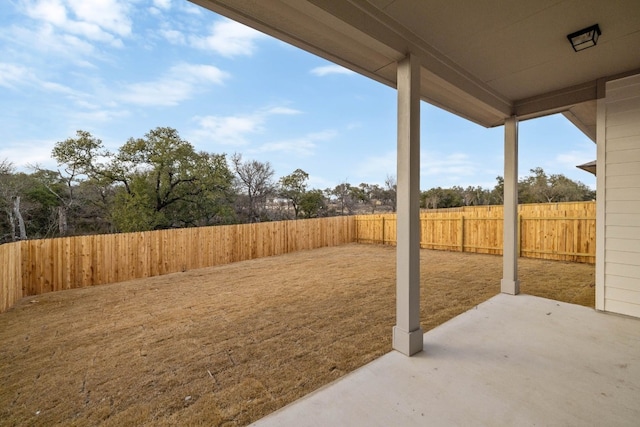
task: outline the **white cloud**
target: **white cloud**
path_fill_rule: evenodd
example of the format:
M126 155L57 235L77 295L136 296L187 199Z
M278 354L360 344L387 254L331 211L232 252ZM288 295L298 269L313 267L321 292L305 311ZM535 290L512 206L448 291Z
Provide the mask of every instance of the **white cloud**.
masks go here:
M30 70L20 65L13 64L7 63L0 63L0 86L3 86L7 88L14 89L18 86L26 83L33 78L32 74Z
M40 79L35 70L19 65L7 63L0 63L0 86L8 87L12 89L27 90L35 93L54 94L56 97L56 104L61 111L71 108L69 114L72 120L76 120L80 123L91 121L92 122L107 122L113 118L127 116L128 112L119 108L111 110L103 108L92 101L93 96L89 94L59 83ZM65 99L70 101L78 108L72 108L70 104L65 101Z
M0 148L0 159L10 159L14 164L18 170L28 171L30 165L41 165L45 167L51 168L55 167L55 162L51 158L51 152L55 143L53 140L28 140L17 142L11 142L7 144L3 144Z
M96 55L96 50L92 44L74 35L57 33L52 25L45 24L35 29L15 26L8 28L4 35L13 45L22 47L26 51L34 50L40 52L42 57L47 57L53 54L63 57L67 61L73 62L74 66L79 66L84 68L93 66L82 57Z
M132 22L128 15L128 2L117 0L94 0L90 1L82 0L67 0L70 8L77 17L79 21L96 24L101 28L122 36L128 36L131 32Z
M207 139L223 145L228 145L239 146L247 144L246 135L259 132L262 128L263 118L252 116L229 116L225 117L207 116L196 119L201 129L197 131L198 139Z
M330 65L322 66L314 68L309 72L312 74L321 77L332 74L347 74L345 75L355 74L354 72L341 66L333 64L335 65Z
M203 13L204 8L202 7L189 2L180 2L179 5L181 6L181 10L189 14L194 15L202 15ZM208 10L207 13L209 13Z
M189 37L189 41L191 46L199 49L212 51L226 57L243 56L251 56L257 48L256 41L266 36L265 35L251 28L230 20L225 19L214 23L212 27L211 34L205 37L193 36Z
M70 96L75 97L83 95L71 88L67 86L58 83L36 80L36 83L39 84L42 89L46 91Z
M171 9L172 5L170 0L153 0L153 6L149 7L148 11L155 16L162 15L163 11L167 11Z
M432 152L423 152L421 156L421 175L428 176L440 175L453 177L470 176L474 175L478 170L478 165L471 161L469 155L462 153L453 153L444 155L440 153Z
M130 116L130 111L124 110L92 109L94 110L81 112L77 111L73 111L73 119L79 123L85 123L89 122L94 123L106 123L112 121L112 120Z
M253 152L281 152L289 154L296 154L299 156L308 156L314 153L316 145L313 141L313 139L307 136L302 136L302 137L294 139L263 144Z
M174 75L182 76L188 81L194 82L203 81L207 81L218 84L222 84L224 79L226 79L229 75L225 72L214 66L199 64L188 64L185 63L172 67L170 73Z
M61 34L61 38L65 35L72 35L89 40L107 43L117 47L123 46L121 38L131 35L132 25L131 20L128 15L128 3L116 0L94 0L90 1L82 0L28 0L24 2L26 15L41 22L44 27L55 27ZM52 36L59 36L57 33Z
M33 2L33 1L25 3L27 15L34 19L42 20L55 25L60 26L64 25L67 19L67 11L61 0L42 0Z
M288 154L293 154L305 157L314 154L317 145L316 142L325 141L333 139L337 134L334 130L321 131L323 132L310 133L297 138L273 142L264 144L251 151L256 152L280 152Z
M363 182L369 181L372 179L384 179L387 175L392 176L396 175L397 166L396 161L397 155L395 151L389 151L378 156L369 156L362 159L362 160L354 169L356 176L362 177Z
M495 177L504 175L501 169L496 170L492 165L482 163L479 161L474 161L473 157L465 153L456 153L444 154L440 152L436 152L424 151L421 157L421 174L422 190L426 190L437 187L450 188L454 186L460 186L464 188L471 186L480 186L486 189L492 189L496 184Z
M292 115L299 114L299 111L286 107L269 107L250 114L230 116L212 116L196 117L195 120L198 124L200 128L195 131L192 139L199 141L213 142L224 145L239 146L243 146L249 143L247 139L248 135L260 133L264 130L264 125L270 116L279 115Z
M188 64L180 64L171 68L166 74L155 81L136 83L127 86L124 91L117 98L125 102L138 105L159 106L174 106L191 97L197 92L202 91L206 86L214 84L221 85L229 77L228 73L210 65Z
M422 181L427 182L428 188L440 185L450 186L455 185L462 185L462 181L468 177L472 177L482 169L478 165L473 162L467 154L461 153L444 154L435 152L423 151L421 154L421 169L420 173ZM378 156L365 157L354 170L359 177L365 182L369 180L380 179L380 177L395 176L397 172L397 153L393 150ZM430 177L437 177L437 181L441 182L445 181L448 184L429 185Z
M296 115L302 113L298 110L292 109L293 108L283 107L269 107L264 110L259 112L258 114L265 116L272 115Z
M153 0L153 2L154 6L160 9L167 10L171 8L171 0Z
M183 33L179 31L175 30L160 30L160 34L168 41L173 44L182 45L186 43L186 39Z
M15 89L20 86L27 86L51 93L56 93L73 97L79 97L80 93L65 85L53 82L42 80L38 78L34 70L20 65L8 63L0 63L0 86Z
M592 151L571 151L564 153L559 153L555 158L555 162L566 167L570 167L572 168L578 165L586 163L595 160L595 149Z

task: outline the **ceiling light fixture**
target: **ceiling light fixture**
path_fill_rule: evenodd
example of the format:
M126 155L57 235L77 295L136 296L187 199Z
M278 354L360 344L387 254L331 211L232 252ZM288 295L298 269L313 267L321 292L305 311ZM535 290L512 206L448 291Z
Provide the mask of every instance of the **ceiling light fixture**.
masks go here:
M573 48L576 52L583 50L596 45L599 37L601 35L601 31L598 24L596 24L567 35L568 40L570 41Z

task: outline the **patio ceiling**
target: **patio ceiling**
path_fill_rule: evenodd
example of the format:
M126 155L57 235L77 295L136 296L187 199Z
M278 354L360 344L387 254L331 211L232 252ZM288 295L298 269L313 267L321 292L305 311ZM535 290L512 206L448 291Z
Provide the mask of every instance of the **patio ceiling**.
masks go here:
M561 112L595 142L595 100L602 95L603 84L607 79L640 71L640 2L636 0L618 0L614 2L598 0L489 0L481 1L418 0L190 0L197 4L393 87L396 87L396 65L409 51L419 56L422 67L421 96L423 100L487 127L502 125L507 117L515 114L524 119ZM597 46L577 53L571 47L565 35L596 23L603 30Z

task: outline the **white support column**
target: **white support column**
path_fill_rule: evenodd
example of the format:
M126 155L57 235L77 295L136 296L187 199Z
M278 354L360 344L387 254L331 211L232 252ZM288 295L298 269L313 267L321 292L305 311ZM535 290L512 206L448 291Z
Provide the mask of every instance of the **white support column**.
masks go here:
M518 251L518 191L517 187L518 177L518 122L517 117L513 116L505 121L504 159L504 211L503 234L504 238L503 245L503 277L501 281L501 292L506 294L517 295L520 291L517 271Z
M397 177L397 248L396 325L393 329L393 348L409 357L423 350L423 332L420 325L420 225L419 221L420 137L420 65L416 57L410 54L398 63L397 74L398 108Z

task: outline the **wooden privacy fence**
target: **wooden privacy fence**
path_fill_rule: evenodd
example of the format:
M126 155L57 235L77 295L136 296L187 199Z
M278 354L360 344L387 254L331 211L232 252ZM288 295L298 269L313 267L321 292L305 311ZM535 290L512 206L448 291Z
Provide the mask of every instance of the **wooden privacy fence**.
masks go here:
M35 240L0 245L0 313L9 308L20 298L47 292L111 283L224 264L250 259L354 242L396 244L396 215L348 216L305 220L166 230L147 232ZM591 263L595 263L595 202L521 205L519 213L519 255L529 257ZM421 247L430 249L493 254L502 254L502 206L482 206L430 211L421 213Z
M595 202L572 202L568 203L528 204L519 206L518 230L518 255L525 257L588 263L595 263ZM503 232L503 206L479 206L423 211L420 216L421 232L421 247L430 249L492 254L502 254ZM396 215L386 215L364 215L356 216L356 241L362 243L396 244Z
M224 264L256 258L283 254L300 250L345 244L355 241L353 217L332 217L332 218L165 230L147 232L85 236L25 241L0 245L0 313L9 308L20 298L47 292L111 283Z

